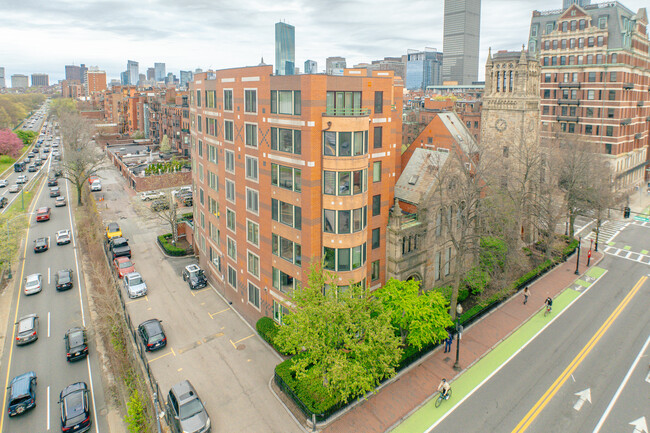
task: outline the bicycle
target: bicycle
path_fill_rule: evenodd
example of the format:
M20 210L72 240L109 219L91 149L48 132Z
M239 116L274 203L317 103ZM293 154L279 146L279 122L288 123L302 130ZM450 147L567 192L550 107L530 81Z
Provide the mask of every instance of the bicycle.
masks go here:
M544 314L545 317L552 312L552 307L551 305L547 305Z
M447 393L446 397L443 397L443 396L442 392L438 392L438 396L436 397L435 406L437 408L440 406L443 400L447 400L451 397L452 393L452 389L450 388Z

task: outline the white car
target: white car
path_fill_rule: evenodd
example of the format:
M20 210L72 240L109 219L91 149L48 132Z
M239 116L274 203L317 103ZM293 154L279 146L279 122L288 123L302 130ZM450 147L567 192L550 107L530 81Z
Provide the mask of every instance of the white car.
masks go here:
M0 188L3 188L7 186L7 181L3 179L1 179L0 182Z
M147 287L141 275L137 272L133 272L124 276L124 284L129 298L136 298L144 296L147 294Z
M35 274L32 274L25 277L25 286L24 291L27 296L32 294L39 293L42 289L42 276L39 272Z
M102 189L101 181L99 180L95 180L91 185L91 191L101 191Z
M64 229L65 230L61 230L57 231L56 236L56 244L58 245L62 245L67 244L71 242L71 237L70 230Z
M161 191L160 192L152 191L148 191L141 193L141 197L140 195L142 201L147 201L165 197L165 193Z
M179 194L183 192L192 192L192 187L190 186L185 186L173 191L172 194L175 197Z

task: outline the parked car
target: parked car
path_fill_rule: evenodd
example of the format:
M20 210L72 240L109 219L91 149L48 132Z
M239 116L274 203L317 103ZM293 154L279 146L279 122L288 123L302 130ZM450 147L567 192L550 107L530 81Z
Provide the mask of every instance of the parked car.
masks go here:
M55 207L62 207L66 206L66 200L64 196L57 196L55 200Z
M34 242L34 252L37 253L47 251L49 248L49 237L39 237L41 238L37 238Z
M37 210L36 220L37 222L48 221L50 220L51 211L49 207L42 207Z
M68 386L61 391L60 396L59 403L61 407L61 420L62 432L70 432L79 433L88 431L91 427L91 419L88 387L85 382L77 382Z
M141 323L138 327L138 332L147 352L148 351L152 351L160 349L166 346L167 339L160 320L156 319L151 319Z
M47 182L48 187L57 186L58 186L58 179L56 177L52 177L48 179L48 184Z
M142 201L147 201L164 197L165 193L161 191L160 192L156 191L147 191L142 193L140 197Z
M124 281L124 285L127 292L128 298L136 298L144 296L147 294L147 287L141 275L137 272L133 272L128 274L123 277Z
M5 197L0 197L0 208L4 208L8 203L8 199Z
M100 180L95 180L91 185L90 190L94 192L97 191L101 191L102 189L102 185Z
M57 186L55 186L50 188L50 194L49 192L50 197L58 197L60 194L60 188Z
M106 227L106 236L107 240L109 240L115 237L122 237L122 233L120 228L118 224L114 222L110 222Z
M15 334L16 345L24 345L32 342L37 340L38 336L39 320L37 314L29 314L20 318L16 324L16 336Z
M62 230L57 231L56 236L56 244L59 245L63 245L67 244L71 242L71 235L70 230L66 229Z
M88 355L87 334L85 328L81 327L74 327L67 330L64 337L67 361L74 361L85 357Z
M202 402L193 386L187 379L176 384L170 389L167 400L167 406L169 415L168 420L170 425L177 432L196 432L207 433L211 431L210 419L206 410Z
M100 179L99 178L99 177L92 175L94 176L89 176L88 181L90 186L93 182Z
M24 291L26 295L36 294L42 290L42 276L39 272L34 274L30 274L24 279L25 285Z
M35 371L31 371L15 377L11 380L9 387L9 397L8 412L9 416L14 416L23 414L26 411L35 407L36 405L36 395L37 377Z
M131 250L127 239L122 237L118 237L116 238L112 238L109 242L109 246L113 259L120 257L131 257Z
M151 209L157 212L163 210L169 209L169 204L167 200L162 199L158 199L152 203Z
M61 291L73 288L72 269L64 269L56 272L55 277L55 286L57 291Z
M184 197L181 202L184 206L189 207L193 206L193 198L190 194L190 196Z
M113 260L113 264L115 268L119 278L123 278L127 274L135 272L134 263L131 262L130 258L126 257L118 257Z
M183 270L182 274L183 280L188 282L190 289L199 289L207 286L207 280L204 272L197 264L191 264L186 266Z
M178 189L173 191L171 195L176 196L180 193L187 192L192 192L192 187L190 186L183 186L185 187L181 187Z

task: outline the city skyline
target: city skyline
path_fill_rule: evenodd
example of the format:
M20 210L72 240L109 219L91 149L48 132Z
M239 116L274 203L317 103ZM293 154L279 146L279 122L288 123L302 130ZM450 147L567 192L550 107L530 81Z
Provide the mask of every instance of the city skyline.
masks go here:
M213 7L199 0L190 0L182 5L164 1L155 1L143 6L119 0L109 9L101 5L62 1L44 2L38 0L31 4L13 3L0 18L0 37L13 42L3 46L0 52L7 78L14 74L47 73L52 84L65 78L64 65L77 64L96 65L107 72L107 80L118 79L129 58L137 61L145 71L156 62L165 62L167 71L219 69L257 65L262 57L267 64L274 63L274 24L281 20L296 27L296 65L302 65L306 59L315 60L324 70L325 58L331 56L344 56L349 65L405 54L407 50L435 47L442 51L444 2L417 0L405 3L383 1L327 2L296 0L285 5L270 5L258 0L247 0L224 7ZM508 0L482 0L479 65L484 65L488 50L517 49L527 42L532 10L561 9L562 1L523 0L516 3ZM622 3L633 11L648 4L642 0L627 0ZM16 22L29 22L30 26L15 26ZM484 70L479 66L479 80L483 79ZM503 23L507 23L509 31L503 32ZM48 41L49 47L43 48L43 41Z

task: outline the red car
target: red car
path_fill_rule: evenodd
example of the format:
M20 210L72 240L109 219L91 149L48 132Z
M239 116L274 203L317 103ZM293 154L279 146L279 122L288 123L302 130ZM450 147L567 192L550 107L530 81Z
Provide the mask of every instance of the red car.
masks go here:
M126 275L135 271L134 265L128 257L119 257L115 259L114 258L113 263L118 274L119 278L123 278Z
M50 220L51 211L49 207L42 207L37 210L36 219L37 222L46 221Z

